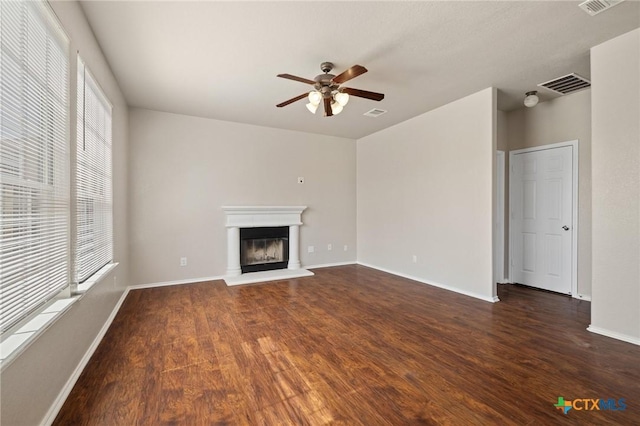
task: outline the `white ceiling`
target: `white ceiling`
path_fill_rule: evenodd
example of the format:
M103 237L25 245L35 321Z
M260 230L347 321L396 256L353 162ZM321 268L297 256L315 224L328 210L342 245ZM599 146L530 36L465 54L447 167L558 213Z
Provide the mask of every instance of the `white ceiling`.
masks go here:
M640 26L640 2L627 1L592 18L578 7L579 2L531 1L345 2L310 1L294 2L210 2L87 1L82 6L130 106L176 113L357 139L493 85L499 89L498 108L506 111L521 107L525 91L536 90L536 84L573 72L589 78L589 48ZM311 89L309 85L275 77L282 72L311 79L321 72L319 66L324 60L336 64L334 75L355 64L364 65L369 72L348 82L345 86L385 93L385 100L377 102L353 97L340 115L327 118L309 113L303 100L279 109L275 105ZM389 111L376 119L361 115L374 107ZM556 96L540 89L541 102Z

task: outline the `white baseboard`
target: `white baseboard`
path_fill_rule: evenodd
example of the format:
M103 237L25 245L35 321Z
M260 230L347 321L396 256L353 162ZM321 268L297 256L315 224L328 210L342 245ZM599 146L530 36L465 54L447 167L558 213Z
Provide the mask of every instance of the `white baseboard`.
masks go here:
M498 284L513 284L508 278L504 278L504 279L498 281Z
M608 330L598 327L594 327L593 325L589 325L587 329L588 331L608 337L612 338L637 345L640 345L640 338Z
M330 263L314 265L310 266L306 266L306 269L316 269L330 267L342 266L349 265L353 265L358 263L355 261L345 261L347 262L342 262Z
M52 424L87 364L100 343L117 314L129 292L130 288L127 287L116 304L108 318L78 364L53 403L45 416L42 424L49 426Z
M142 284L127 287L131 290L149 288L168 286L189 284L201 282L220 280L224 280L224 276L217 276L213 277L205 277L188 279L162 282Z
M421 278L375 266L373 265L358 261L357 264L368 267L384 272L394 275L413 280L418 282L436 287L468 296L485 301L493 303L499 301L498 296L489 297L475 293L466 291L455 287L439 283Z

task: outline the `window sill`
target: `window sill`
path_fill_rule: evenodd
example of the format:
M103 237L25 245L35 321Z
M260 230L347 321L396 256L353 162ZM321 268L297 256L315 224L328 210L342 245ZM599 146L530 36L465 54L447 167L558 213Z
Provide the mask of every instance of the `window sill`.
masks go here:
M113 263L106 265L78 287L76 294L70 297L60 298L48 304L35 314L23 325L15 331L9 334L0 344L0 371L3 370L25 350L48 328L58 319L78 300L93 286L104 279L108 273L117 267L118 263Z
M99 282L103 280L106 275L118 266L118 263L109 263L103 267L95 273L89 278L81 284L78 284L77 289L75 293L82 295L87 291L93 286Z

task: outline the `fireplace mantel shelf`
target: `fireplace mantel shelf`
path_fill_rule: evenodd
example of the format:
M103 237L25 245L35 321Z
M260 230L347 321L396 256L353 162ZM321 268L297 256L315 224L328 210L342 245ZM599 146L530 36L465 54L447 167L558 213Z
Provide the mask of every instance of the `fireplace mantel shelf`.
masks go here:
M306 209L306 206L223 206L222 209L226 215L226 227L264 227L283 226L302 225L301 216L302 212Z

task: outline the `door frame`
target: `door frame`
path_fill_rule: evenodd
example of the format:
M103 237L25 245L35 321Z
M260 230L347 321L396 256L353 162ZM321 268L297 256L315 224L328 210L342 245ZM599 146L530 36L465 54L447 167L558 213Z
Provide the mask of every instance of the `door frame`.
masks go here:
M512 177L513 175L513 156L525 153L552 149L570 146L572 147L572 191L573 195L572 200L572 248L571 281L571 296L574 298L580 298L578 293L577 284L578 260L577 262L578 248L578 235L579 229L578 216L579 162L579 139L569 141L515 150L509 152L509 236L509 279L512 283L513 271L513 234L512 230L514 202L515 198L513 193L515 189Z
M505 219L505 191L506 187L505 182L505 151L497 150L496 153L496 198L494 218L494 279L495 283L504 283L505 281Z

